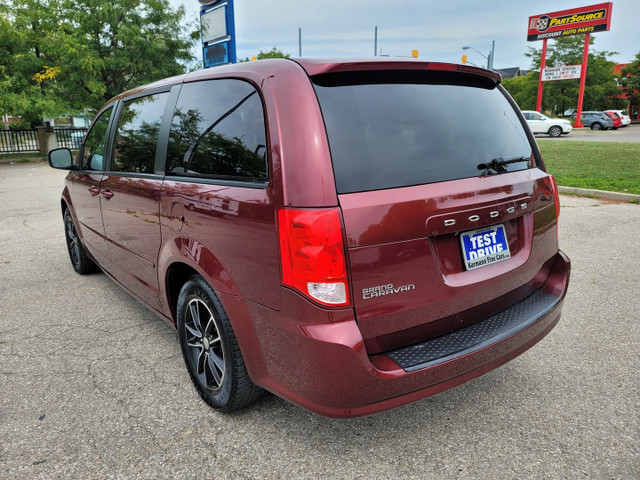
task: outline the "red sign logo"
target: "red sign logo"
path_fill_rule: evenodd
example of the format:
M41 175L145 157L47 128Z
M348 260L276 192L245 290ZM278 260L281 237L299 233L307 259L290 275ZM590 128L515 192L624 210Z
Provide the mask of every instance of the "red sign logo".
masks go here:
M529 17L528 32L528 41L540 40L609 30L611 18L612 3L607 3L567 10Z

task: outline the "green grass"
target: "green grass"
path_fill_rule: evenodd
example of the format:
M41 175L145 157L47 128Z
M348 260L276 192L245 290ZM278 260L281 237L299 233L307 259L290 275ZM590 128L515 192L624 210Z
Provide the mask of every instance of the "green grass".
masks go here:
M27 152L23 153L0 153L0 160L23 161L28 161L32 159L46 160L46 155L43 155L38 152Z
M538 139L537 141L548 171L555 176L559 185L572 187L596 189L616 192L640 194L640 143L587 142L575 141L562 141Z

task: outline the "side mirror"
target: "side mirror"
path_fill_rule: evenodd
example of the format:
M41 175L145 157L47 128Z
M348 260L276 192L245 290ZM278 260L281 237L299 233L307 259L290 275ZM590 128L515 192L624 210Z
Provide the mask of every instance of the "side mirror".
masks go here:
M53 150L49 151L48 156L48 160L49 164L52 168L64 170L68 170L72 168L73 164L73 157L71 151L67 148L58 148Z

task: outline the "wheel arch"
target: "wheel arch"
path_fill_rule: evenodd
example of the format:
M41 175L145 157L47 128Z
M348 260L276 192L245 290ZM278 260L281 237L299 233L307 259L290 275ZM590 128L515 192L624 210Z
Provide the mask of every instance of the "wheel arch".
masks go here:
M165 287L167 300L171 314L172 321L175 323L177 318L177 301L182 287L192 276L200 273L191 266L181 262L176 261L169 266L165 274L165 279L164 283Z
M68 209L71 213L75 221L75 217L72 207L71 209L72 204L68 188L69 187L65 186L60 199L61 211L62 216L64 216L65 211Z
M66 211L68 210L74 222L77 233L81 241L84 242L84 232L82 223L78 219L76 215L69 191L67 187L64 188L60 201L61 211L61 215L63 219ZM93 258L91 254L89 252L89 257Z
M233 281L229 272L224 267L213 252L204 245L194 239L183 237L178 237L164 244L161 250L158 262L161 288L166 296L170 316L174 324L176 320L176 307L180 290L186 281L195 274L199 274L216 293L225 293L239 296L240 292Z
M192 265L181 259L177 259L167 267L163 284L170 313L169 317L173 324L177 327L177 308L179 295L184 284L194 275L200 275L212 289L216 295L225 312L234 332L248 372L252 380L264 388L262 380L266 375L264 355L263 356L261 345L251 318L250 310L245 299L238 294L230 293L220 290L216 286L217 282L211 280L211 277L196 265Z
M553 129L557 128L560 130L560 134L564 133L564 130L561 125L557 124L554 124L550 126L547 131L547 134L552 135L551 133Z

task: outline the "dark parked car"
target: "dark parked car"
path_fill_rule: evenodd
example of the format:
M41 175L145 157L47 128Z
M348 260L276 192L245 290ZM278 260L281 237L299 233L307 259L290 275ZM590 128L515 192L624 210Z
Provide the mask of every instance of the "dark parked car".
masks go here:
M98 114L75 160L67 149L53 150L48 156L51 166L69 170L60 204L72 266L83 275L97 266L150 309L176 327L188 372L200 396L213 407L226 412L248 406L266 389L316 413L340 417L363 415L405 404L452 388L506 363L541 340L558 322L569 279L570 262L558 248L557 223L560 207L555 179L547 173L534 138L518 108L502 87L498 73L467 66L391 59L356 61L286 60L278 59L220 67L168 79L124 93L108 102Z
M591 130L608 130L613 128L613 123L612 119L603 112L597 111L584 111L581 115L581 120L582 124L586 127L590 127ZM575 119L575 114L571 117Z

